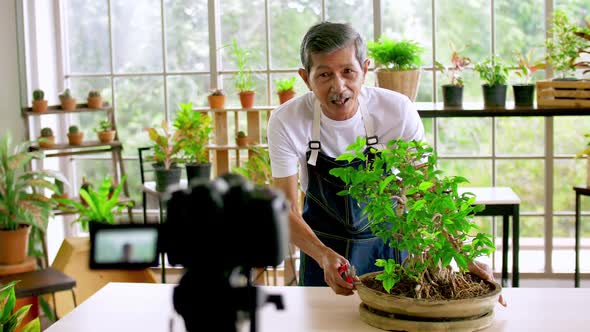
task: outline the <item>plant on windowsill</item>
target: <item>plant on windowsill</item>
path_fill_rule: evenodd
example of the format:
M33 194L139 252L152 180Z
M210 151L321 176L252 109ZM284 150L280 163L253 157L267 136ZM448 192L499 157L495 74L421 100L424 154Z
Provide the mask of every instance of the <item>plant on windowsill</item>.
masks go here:
M84 133L80 131L79 127L75 125L73 125L68 128L68 134L67 134L69 145L81 145L83 141L84 135Z
M449 46L452 51L451 60L452 67L448 68L443 65L439 62L435 62L437 69L447 76L449 83L442 85L443 97L443 103L444 107L451 107L462 106L464 81L462 75L463 70L471 63L471 59L468 57L460 55L464 48L458 50L453 43L450 41Z
M294 87L296 78L295 76L287 79L280 79L276 81L276 88L279 99L280 104L287 102L295 96L295 89Z
M38 139L38 143L41 148L52 148L55 144L55 137L51 128L47 127L43 127L40 132L40 136Z
M100 91L96 90L92 90L88 92L87 100L87 104L88 108L97 109L102 108L103 106L103 102L102 97Z
M44 99L44 91L39 89L37 89L33 91L33 95L32 110L33 112L38 113L46 112L48 107L48 101Z
M213 109L222 109L225 107L225 103L226 97L222 89L217 88L211 90L208 96L208 103L210 108Z
M58 96L60 101L61 107L63 110L68 111L72 111L76 109L76 100L71 94L71 92L69 88L67 88Z
M516 106L533 106L534 100L535 84L531 83L531 78L533 74L542 69L545 69L546 65L543 61L538 59L536 60L533 58L535 49L531 47L525 55L520 52L516 53L518 61L518 66L519 70L514 73L521 78L521 82L513 85L513 90Z
M329 173L342 180L344 189L338 195L349 195L361 204L364 213L369 219L371 232L390 246L408 253L402 262L391 259L377 259L375 265L383 268L382 272L369 273L362 276L356 286L364 305L361 309L361 319L376 327L396 330L401 329L389 315L382 316L381 312L436 318L452 317L455 321L474 318L472 329L477 330L490 325L493 318L493 309L500 295L501 287L498 283L484 281L470 272L475 266L482 268L474 259L493 252L494 245L489 234L473 232L479 227L472 220L476 212L484 208L480 205L473 205L476 197L470 193L458 194L458 186L468 180L462 177L442 176L443 172L437 169L437 158L433 149L423 142L396 140L388 142L387 149L367 155L363 153L366 141L360 137L337 160L351 161L361 159L358 167L349 166L334 169ZM452 266L453 261L456 265L455 270Z
M161 192L165 192L169 186L178 185L180 181L181 173L181 168L176 164L183 161L180 157L181 148L180 141L180 133L177 131L172 132L167 121L163 120L161 123L161 131L155 128L147 128L148 133L150 140L154 143L153 148L153 154L146 159L154 161L153 167L154 167L156 179L156 191Z
M232 43L229 45L230 49L230 57L236 65L237 71L235 75L235 87L239 94L240 101L242 108L253 108L255 97L255 93L251 69L249 68L252 57L251 51L249 49L239 46L235 38L233 38Z
M112 123L108 120L101 120L97 128L95 128L95 133L96 131L100 142L105 144L109 144L113 142L115 138L116 134L116 130L113 129L113 127Z
M420 78L421 55L424 48L415 41L406 39L394 40L383 36L377 41L369 41L367 45L369 57L374 59L377 67L376 73L378 86L384 88L399 92L407 96L411 101L415 101L417 94Z
M2 285L0 285L0 331L5 332L15 332L20 327L20 332L41 332L41 327L39 317L37 317L27 323L23 326L20 326L31 308L31 304L24 305L15 311L16 298L15 293L15 285L21 280L15 280Z
M575 73L576 68L575 61L579 56L579 52L586 47L584 40L575 34L581 30L569 21L567 14L559 9L554 11L552 24L549 31L552 33L552 38L546 39L545 44L547 51L547 62L555 72L554 80L576 80Z
M177 141L186 170L188 183L195 178L202 178L209 180L211 176L211 164L209 160L209 151L207 147L212 129L211 119L206 113L194 111L192 103L181 103L180 108L176 114L176 118L173 124L178 136Z
M236 136L236 145L239 147L245 147L249 145L250 143L250 139L246 134L244 131L239 131Z
M505 107L508 76L508 68L500 57L496 56L492 56L485 59L479 63L475 64L475 71L479 73L480 78L483 82L482 87L484 102L484 107Z
M234 167L233 171L247 179L256 185L265 186L269 186L272 181L272 176L268 149L257 147L251 147L252 155L242 166Z

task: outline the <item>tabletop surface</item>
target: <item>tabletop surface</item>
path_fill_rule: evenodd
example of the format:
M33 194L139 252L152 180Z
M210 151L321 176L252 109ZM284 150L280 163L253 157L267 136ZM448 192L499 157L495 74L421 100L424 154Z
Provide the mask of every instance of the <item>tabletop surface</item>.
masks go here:
M110 283L51 326L46 331L52 332L81 331L91 332L98 331L163 331L184 332L183 320L174 312L172 301L174 284ZM340 331L382 331L368 325L360 320L358 309L360 302L358 295L346 296L335 295L328 287L271 286L262 286L261 291L269 295L278 294L282 295L285 306L285 311L278 311L274 306L266 305L258 310L258 332L283 331L321 332ZM506 288L502 291L509 307L496 306L494 323L483 332L509 331L589 331L590 317L587 313L590 303L590 288ZM216 323L212 317L205 325ZM200 305L212 305L207 300ZM250 331L247 326L240 331Z
M489 205L508 204L520 204L521 201L517 194L509 187L459 187L458 190L460 194L466 192L470 192L476 195L476 199L475 204L485 204Z

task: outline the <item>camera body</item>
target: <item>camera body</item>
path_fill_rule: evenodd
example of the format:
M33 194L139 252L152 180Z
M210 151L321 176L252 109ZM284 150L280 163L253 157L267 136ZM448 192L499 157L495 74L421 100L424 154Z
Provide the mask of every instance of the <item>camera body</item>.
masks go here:
M126 224L110 225L90 223L91 256L90 267L94 269L108 268L133 269L158 265L158 258L161 253L166 253L170 264L183 266L187 270L174 290L173 301L175 310L183 317L187 331L196 331L207 318L222 316L217 325L220 331L235 331L238 323L243 320L250 320L250 331L256 331L256 309L267 302L274 303L278 309L283 309L282 298L276 295L261 296L261 291L252 285L250 273L253 269L280 265L285 258L288 246L288 204L282 192L254 185L240 175L229 173L212 180L193 180L187 189L166 192L166 221L161 224ZM196 303L203 298L209 304L196 315Z

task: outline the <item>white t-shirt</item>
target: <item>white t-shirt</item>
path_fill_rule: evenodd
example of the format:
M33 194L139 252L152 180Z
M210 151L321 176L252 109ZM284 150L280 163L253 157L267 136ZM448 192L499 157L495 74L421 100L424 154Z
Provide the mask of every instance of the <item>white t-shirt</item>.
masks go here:
M312 91L293 99L273 110L268 125L268 135L269 151L271 162L272 176L279 178L295 175L299 171L301 190L306 191L308 182L306 153L309 149L308 144L312 138L313 109L315 97ZM374 129L380 143L386 144L389 140L402 138L407 141L416 140L424 140L424 128L415 106L405 95L383 88L364 86L361 91L359 99L372 119ZM365 137L366 133L361 113L358 109L351 119L336 121L329 118L322 113L320 132L321 152L334 158L345 152L347 147L359 136Z

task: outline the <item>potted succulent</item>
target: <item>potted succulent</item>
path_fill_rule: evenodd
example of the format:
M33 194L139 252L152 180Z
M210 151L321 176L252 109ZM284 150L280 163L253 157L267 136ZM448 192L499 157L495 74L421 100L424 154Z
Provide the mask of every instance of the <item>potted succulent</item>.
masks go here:
M250 141L249 137L248 137L244 131L238 131L237 135L236 136L236 145L239 147L245 147L249 145Z
M195 178L201 178L210 179L211 175L211 164L209 161L209 153L207 146L212 129L211 118L205 113L194 111L191 103L181 103L180 108L176 114L176 118L173 124L176 130L178 136L177 143L182 154L182 158L186 168L187 178L189 182Z
M377 41L369 41L367 45L369 57L373 58L377 68L376 73L378 86L399 92L406 95L410 100L415 101L417 94L420 78L421 55L423 51L423 47L416 42L408 39L394 40L383 36Z
M516 75L522 79L521 83L513 84L513 90L516 106L532 106L534 102L535 85L530 80L532 75L539 70L545 68L545 63L540 60L533 60L533 54L534 50L532 47L524 56L521 52L517 52L518 64L519 71L516 71Z
M449 83L442 85L443 99L443 105L446 107L462 106L463 102L463 91L464 83L462 75L463 70L471 63L471 58L459 54L464 50L457 50L453 43L450 43L450 48L452 52L451 61L452 66L449 69L437 61L435 64L438 70L447 75Z
M461 321L472 317L475 322L472 331L490 326L494 307L500 296L501 287L497 282L484 281L470 271L482 267L475 259L493 252L494 248L491 235L479 232L472 220L476 212L482 210L484 206L474 205L475 195L468 193L458 194L458 186L467 181L464 177L443 176L441 170L437 169L437 159L433 149L426 142L395 140L388 142L387 149L367 155L363 153L366 141L364 137L360 137L336 160L359 161L358 167L347 166L334 169L329 173L343 181L343 189L338 195L349 195L358 202L369 219L371 232L389 245L407 254L402 261L377 258L374 265L383 268L382 272L375 272L362 275L356 287L364 306L360 306L362 320L374 326L384 328L399 314L410 320L420 321L419 316L445 320ZM447 327L452 330L453 325Z
M576 80L574 75L576 67L575 61L579 56L579 52L587 47L586 42L576 34L580 29L569 21L569 19L564 11L558 9L554 11L552 23L550 30L552 37L546 39L545 44L547 51L546 61L555 72L554 76L554 80Z
M485 107L505 107L508 76L508 69L500 57L496 56L491 56L476 64L475 67L475 71L478 72L481 79L484 83L482 87Z
M52 128L47 127L45 127L41 129L40 134L38 141L41 148L52 148L55 144L55 139Z
M99 125L95 130L97 133L99 140L101 143L108 144L114 141L116 134L116 130L113 129L113 127L112 123L108 120L100 120Z
M8 133L0 136L0 264L20 264L25 260L27 251L27 242L31 227L45 230L49 219L52 215L54 201L41 194L45 188L54 191L58 190L52 180L56 179L65 180L59 173L55 173L48 170L25 171L26 166L33 160L43 159L44 155L40 150L30 150L31 142L25 141L12 147L12 137ZM9 248L3 247L14 243L15 247Z
M286 79L280 79L276 81L276 88L279 99L280 104L282 104L293 98L295 95L295 91L294 86L296 78L294 75L293 77Z
M21 327L23 321L31 308L31 303L18 308L15 307L16 303L15 286L21 280L15 280L4 284L0 285L0 331L5 332L14 332L18 331L23 332L41 332L41 327L39 317L34 318Z
M59 98L61 106L62 109L68 111L72 111L76 109L76 100L73 96L72 98L71 92L69 88L66 88L60 95L59 93Z
M44 98L44 91L39 89L37 89L33 91L32 111L38 113L46 112L48 107L48 102Z
M67 135L69 144L72 145L81 145L83 141L84 133L80 131L79 127L75 125L71 125L73 126L69 126Z
M211 90L208 96L208 101L210 108L215 109L224 109L226 97L222 89L214 89L212 90Z
M170 185L179 185L181 174L181 168L176 164L181 161L179 155L181 151L180 138L180 134L178 131L172 132L167 121L163 120L161 124L161 131L155 128L147 128L150 140L154 142L154 153L147 159L154 161L153 168L154 166L156 181L156 190L159 192L165 192Z
M90 90L87 97L87 102L88 108L99 109L97 108L102 108L103 104L103 102L102 97L100 91L96 90Z
M251 69L249 67L249 63L251 59L251 51L238 45L236 39L234 38L230 46L230 57L235 63L237 68L237 72L235 76L235 87L239 94L240 101L242 108L253 108L255 97L254 85L253 85Z

